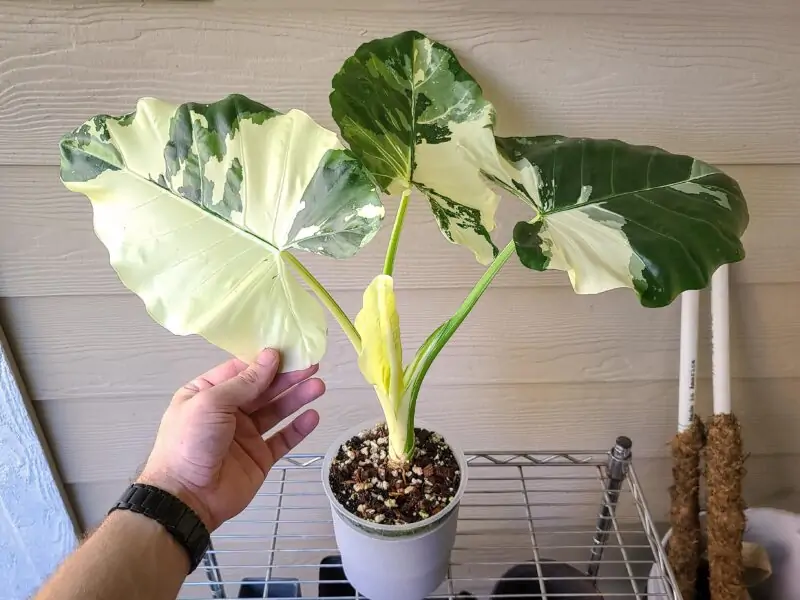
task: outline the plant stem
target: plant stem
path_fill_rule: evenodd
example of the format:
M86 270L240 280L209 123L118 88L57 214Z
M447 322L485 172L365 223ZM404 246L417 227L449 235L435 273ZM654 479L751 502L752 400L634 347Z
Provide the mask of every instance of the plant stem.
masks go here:
M404 220L408 202L411 191L409 187L402 192L399 208L395 218L391 235L385 259L383 274L392 276L395 258Z
M411 364L406 367L404 374L404 386L407 390L417 369L417 366L429 347L448 323L445 322L430 334L417 351L415 356Z
M330 294L322 285L305 267L297 258L288 251L281 252L281 254L295 269L316 295L320 301L328 310L341 327L353 346L357 353L360 353L362 345L360 336L355 327L349 318Z
M432 363L449 340L463 322L500 270L514 253L515 247L513 239L495 258L470 292L456 312L441 328L439 333L424 350L418 361L415 359L416 372L411 374L410 389L411 398L409 428L413 427L413 418L417 396L423 380Z

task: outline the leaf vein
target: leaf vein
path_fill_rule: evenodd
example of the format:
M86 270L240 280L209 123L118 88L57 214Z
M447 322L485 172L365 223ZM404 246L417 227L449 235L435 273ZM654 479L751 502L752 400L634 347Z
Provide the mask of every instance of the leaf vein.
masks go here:
M648 192L667 188L672 190L672 186L683 183L692 182L708 175L703 175L696 178L690 178L679 181L674 181L658 186L648 188L644 190L621 192L617 194L605 196L601 196L593 199L589 199L579 205L574 203L564 207L548 211L543 211L543 214L554 214L560 212L568 211L589 205L594 205L606 202L630 195L635 195L644 192ZM724 207L719 207L725 210Z
M284 272L284 265L282 257L279 256L275 258L279 273L278 278L280 279L282 288L289 308L290 314L297 329L302 333L303 329L300 320L295 310L287 285L286 278ZM308 344L308 339L301 333L300 337L305 350L306 354L311 355L311 350Z

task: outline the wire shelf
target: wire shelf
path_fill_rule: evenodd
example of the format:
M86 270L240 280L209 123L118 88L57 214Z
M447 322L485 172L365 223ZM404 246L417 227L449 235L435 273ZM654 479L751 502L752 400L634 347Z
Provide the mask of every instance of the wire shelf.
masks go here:
M517 593L512 598L562 599L580 598L681 600L628 454L623 461L617 460L613 451L533 452L468 452L469 480L459 511L458 531L447 578L430 599L491 598L495 583L513 566L524 562L534 566L541 589L549 590L555 578L544 577L541 566L551 560L570 564L596 583L598 592L593 595L546 592L526 595ZM250 507L215 533L203 564L186 580L178 597L183 600L218 598L303 598L309 600L328 598L364 598L356 594L331 596L328 592L341 570L334 564L338 552L333 534L330 507L321 485L321 454L288 456L275 467ZM663 575L656 582L649 574L654 561ZM648 585L660 591L648 594Z

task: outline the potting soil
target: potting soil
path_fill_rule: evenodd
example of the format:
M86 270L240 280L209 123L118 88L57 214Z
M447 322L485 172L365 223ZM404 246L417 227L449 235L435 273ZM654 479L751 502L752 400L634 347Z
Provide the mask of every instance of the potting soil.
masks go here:
M440 512L453 500L461 481L460 467L451 449L440 435L424 429L415 428L416 442L415 455L409 463L403 466L391 465L388 454L388 433L384 424L353 437L342 445L332 463L329 477L331 488L338 501L353 514L367 520L384 524L406 524L421 521Z

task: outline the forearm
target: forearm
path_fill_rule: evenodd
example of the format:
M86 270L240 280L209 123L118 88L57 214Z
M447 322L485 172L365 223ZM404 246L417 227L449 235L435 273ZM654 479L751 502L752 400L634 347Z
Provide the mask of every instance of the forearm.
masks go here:
M251 366L233 358L182 387L175 395L161 422L155 445L136 487L126 491L121 507L144 509L166 523L189 547L195 561L207 547L209 532L241 512L258 492L271 466L315 429L320 416L313 410L303 413L275 435L263 439L267 432L325 391L319 379L309 379L318 367L276 375L281 359L277 352L265 349ZM190 566L189 554L161 524L146 516L125 509L113 512L98 529L57 571L33 600L175 600ZM180 503L170 502L158 490L179 499ZM203 527L186 512L186 507L203 523Z
M174 600L187 573L189 565L187 553L161 525L146 516L126 511L116 511L109 516L95 533L74 554L70 556L36 596L34 600Z

